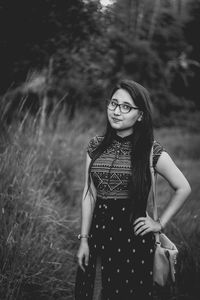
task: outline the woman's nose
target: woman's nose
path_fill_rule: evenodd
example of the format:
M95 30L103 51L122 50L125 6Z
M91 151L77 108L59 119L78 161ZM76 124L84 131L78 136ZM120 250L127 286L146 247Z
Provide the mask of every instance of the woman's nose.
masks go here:
M121 107L117 106L114 111L115 116L116 115L120 115L121 113L120 108Z

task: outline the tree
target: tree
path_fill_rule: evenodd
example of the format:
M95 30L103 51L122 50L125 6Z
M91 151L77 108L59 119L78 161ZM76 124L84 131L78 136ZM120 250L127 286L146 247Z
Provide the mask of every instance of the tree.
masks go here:
M31 68L36 68L40 69L47 65L51 56L59 49L62 48L69 52L70 50L80 46L82 42L86 40L98 30L96 20L94 14L96 8L94 4L86 4L81 0L21 0L17 1L7 0L2 0L0 6L0 39L1 51L0 55L1 59L1 87L0 94L12 86L16 86L25 79L28 72Z

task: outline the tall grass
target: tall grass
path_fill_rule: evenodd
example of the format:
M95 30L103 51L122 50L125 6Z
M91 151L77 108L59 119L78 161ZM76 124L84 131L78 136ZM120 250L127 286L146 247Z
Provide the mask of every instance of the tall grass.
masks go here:
M59 115L56 129L51 127L52 120L50 118L39 139L40 128L37 118L33 118L29 115L22 121L11 125L9 129L10 143L0 157L0 242L0 299L7 300L73 299L74 280L77 264L74 259L78 246L76 235L80 229L80 206L84 180L86 147L90 138L102 130L104 119L102 115L92 112L78 112L73 121L68 121L63 113ZM156 137L165 147L172 156L180 168L190 181L193 191L188 201L181 211L172 221L167 228L167 232L177 244L180 250L180 257L177 269L176 299L199 299L194 296L200 294L198 280L200 273L200 257L199 252L200 248L199 207L198 200L200 193L199 181L200 177L199 170L200 165L199 156L200 135L186 132L182 129L173 128L165 129L156 130ZM159 209L162 210L170 198L171 190L163 179L159 177L158 184ZM171 299L171 295L166 293L162 299Z
M74 224L77 219L72 219L73 203L73 196L71 184L74 174L74 165L75 159L71 157L74 147L73 137L69 135L61 139L57 132L52 133L47 131L43 133L43 143L38 143L38 129L35 120L28 119L22 129L20 124L10 127L10 137L11 143L1 155L0 172L1 176L0 185L0 235L1 239L0 258L0 298L5 300L18 299L70 299L72 288L72 274L74 266L74 254L72 250L74 246Z

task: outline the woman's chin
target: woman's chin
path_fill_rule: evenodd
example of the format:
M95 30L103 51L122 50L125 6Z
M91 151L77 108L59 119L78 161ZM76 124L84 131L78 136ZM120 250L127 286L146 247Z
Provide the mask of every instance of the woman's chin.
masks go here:
M115 129L119 129L117 130L123 129L121 124L112 122L111 125L112 128Z

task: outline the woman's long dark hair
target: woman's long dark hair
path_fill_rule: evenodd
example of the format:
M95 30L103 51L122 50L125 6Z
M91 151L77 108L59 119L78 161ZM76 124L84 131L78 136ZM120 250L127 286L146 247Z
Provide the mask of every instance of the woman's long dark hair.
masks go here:
M111 93L110 98L111 99L114 93L119 89L124 89L129 93L139 110L143 112L142 121L138 122L137 120L133 127L133 135L131 135L131 139L132 149L131 154L132 174L132 178L130 182L129 190L130 206L130 220L134 220L136 218L140 216L144 216L146 210L147 200L151 182L149 163L150 152L152 147L154 137L153 136L153 129L150 105L150 96L148 91L142 86L136 82L131 80L123 80L114 87ZM109 122L107 116L107 124L105 133L102 141L94 151L93 156L91 162L89 166L88 175L88 189L90 188L91 180L90 175L92 166L94 162L101 154L112 142L115 134L115 130L111 126Z

